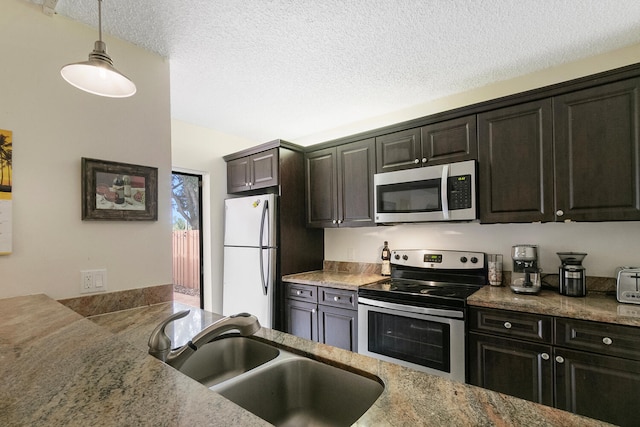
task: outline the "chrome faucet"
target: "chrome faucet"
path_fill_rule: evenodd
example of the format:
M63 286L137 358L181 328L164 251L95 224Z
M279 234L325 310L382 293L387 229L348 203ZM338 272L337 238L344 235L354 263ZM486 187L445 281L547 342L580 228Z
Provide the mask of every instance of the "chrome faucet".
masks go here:
M184 310L170 316L159 324L154 330L151 335L148 342L149 350L149 354L177 369L179 369L189 357L203 345L224 333L232 330L236 330L243 336L251 335L258 331L261 327L256 316L246 313L241 313L225 317L215 322L194 336L188 343L181 347L174 350L171 349L171 341L165 332L165 327L173 321L184 317L188 315L191 310Z

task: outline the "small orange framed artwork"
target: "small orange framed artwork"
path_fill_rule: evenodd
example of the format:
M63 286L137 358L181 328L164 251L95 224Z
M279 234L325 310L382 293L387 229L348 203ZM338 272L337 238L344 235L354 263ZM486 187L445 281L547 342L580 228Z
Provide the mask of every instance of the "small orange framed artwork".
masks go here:
M12 175L13 171L12 166L12 131L8 130L0 129L0 255L9 255L12 251Z

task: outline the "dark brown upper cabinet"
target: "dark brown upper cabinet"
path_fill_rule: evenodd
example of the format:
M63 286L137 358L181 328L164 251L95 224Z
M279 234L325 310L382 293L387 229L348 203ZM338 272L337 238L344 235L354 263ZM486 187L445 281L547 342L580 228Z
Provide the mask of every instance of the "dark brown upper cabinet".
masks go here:
M640 79L636 78L584 89L533 102L498 109L478 115L480 193L480 218L483 223L503 222L592 221L640 220L640 141L639 130L640 108Z
M476 122L476 115L472 115L425 126L421 128L421 144L423 157L421 163L427 165L432 165L477 159L478 153Z
M381 136L376 138L376 151L377 155L376 168L377 173L427 166L473 159L477 159L476 115L468 116L427 125L421 128L415 128Z
M233 160L227 161L227 191L229 194L258 189L274 186L278 185L278 166L279 162L278 157L278 149L274 148L263 152Z
M556 214L558 220L595 221L640 220L640 139L639 135L640 103L640 79L634 78L558 96L553 98L554 118L556 173Z
M554 221L553 197L554 183L553 156L553 121L552 103L550 99L507 107L483 113L478 115L480 220L484 223Z
M374 138L310 152L305 154L306 198L307 225L313 227L350 227L375 225L373 206L373 178L375 166L375 145Z

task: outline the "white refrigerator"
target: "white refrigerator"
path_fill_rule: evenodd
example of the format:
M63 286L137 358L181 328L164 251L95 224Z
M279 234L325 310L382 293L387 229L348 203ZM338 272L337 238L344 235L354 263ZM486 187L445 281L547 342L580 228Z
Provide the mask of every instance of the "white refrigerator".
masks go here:
M277 196L272 194L225 199L224 255L223 272L223 315L229 315L245 312L255 315L262 326L272 328L277 255Z

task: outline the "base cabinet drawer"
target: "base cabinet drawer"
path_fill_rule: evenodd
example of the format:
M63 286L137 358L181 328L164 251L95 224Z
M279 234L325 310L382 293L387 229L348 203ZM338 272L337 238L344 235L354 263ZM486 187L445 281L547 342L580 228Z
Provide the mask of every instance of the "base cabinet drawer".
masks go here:
M556 321L556 345L573 349L593 352L606 355L623 357L635 360L640 360L640 328L628 326L601 323L563 318L558 318Z
M476 309L474 308L470 310L470 329L482 332L547 343L551 343L552 337L553 319L547 316L541 315L490 309Z
M317 294L317 287L309 285L293 283L285 283L285 298L290 299L315 303L318 301Z

